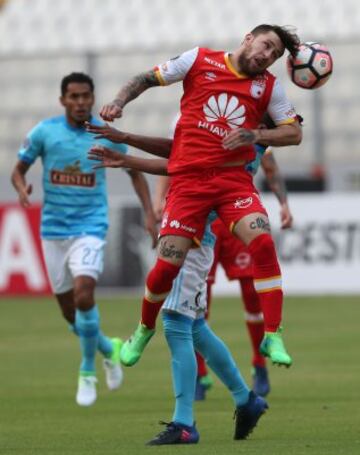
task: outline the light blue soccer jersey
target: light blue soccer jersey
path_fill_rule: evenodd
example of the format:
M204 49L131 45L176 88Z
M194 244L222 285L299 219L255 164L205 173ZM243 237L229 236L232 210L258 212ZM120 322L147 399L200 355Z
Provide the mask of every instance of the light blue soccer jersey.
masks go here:
M106 235L108 224L108 211L105 169L93 169L94 162L87 158L88 151L95 142L123 153L127 153L127 146L123 144L115 144L105 139L95 140L94 135L81 128L72 127L67 121L65 116L60 116L41 121L31 130L18 154L19 160L32 165L39 156L43 166L43 187L44 197L41 224L41 237L48 239L61 239L86 235L93 235L103 239ZM98 125L103 124L98 120L91 117L91 123Z

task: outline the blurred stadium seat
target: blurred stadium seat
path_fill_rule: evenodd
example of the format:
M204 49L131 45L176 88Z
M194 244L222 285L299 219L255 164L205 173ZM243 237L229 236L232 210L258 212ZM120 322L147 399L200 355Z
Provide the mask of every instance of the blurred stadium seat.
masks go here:
M357 0L338 0L290 2L283 0L240 2L236 0L154 0L150 2L143 0L120 1L116 0L64 0L57 2L50 0L7 0L0 10L0 134L1 194L8 199L14 196L6 177L14 164L16 151L26 131L41 118L58 113L59 82L63 75L74 70L88 71L96 80L98 106L110 100L123 82L133 75L196 45L212 46L216 48L233 49L245 33L261 22L296 25L303 40L318 40L328 43L334 57L335 73L327 85L317 92L301 90L290 83L285 73L283 60L274 67L296 107L305 119L303 145L279 151L278 156L282 167L290 173L306 174L315 162L325 159L325 166L336 167L339 173L345 161L359 171L360 134L358 126L360 115L360 92L358 88L359 61L353 57L360 54L360 8ZM122 128L149 134L167 135L172 118L176 111L181 89L180 85L167 89L156 89L145 94L126 108L126 113L121 123ZM341 180L337 180L338 189L352 189L341 184Z

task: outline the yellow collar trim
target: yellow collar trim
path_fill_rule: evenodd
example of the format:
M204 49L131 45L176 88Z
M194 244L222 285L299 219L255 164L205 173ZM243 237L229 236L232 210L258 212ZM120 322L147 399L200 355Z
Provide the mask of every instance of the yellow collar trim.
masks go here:
M225 53L224 57L226 65L231 72L237 77L241 79L245 79L249 77L244 73L239 73L234 67L230 60L230 58L229 53Z

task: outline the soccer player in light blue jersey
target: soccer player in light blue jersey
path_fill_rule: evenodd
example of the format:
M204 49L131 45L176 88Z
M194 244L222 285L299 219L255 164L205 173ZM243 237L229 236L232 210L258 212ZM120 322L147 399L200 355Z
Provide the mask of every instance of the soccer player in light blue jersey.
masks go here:
M44 195L41 224L42 247L48 274L53 292L60 306L63 315L74 333L79 337L82 358L80 368L76 401L80 406L91 406L97 398L96 387L95 355L98 350L104 357L104 366L108 388L115 391L122 383L122 373L119 357L122 341L117 338L111 339L104 335L100 328L99 312L94 296L96 284L103 267L103 258L106 234L108 227L108 211L105 170L101 169L94 170L87 156L88 149L94 144L94 136L85 130L84 123L89 122L97 126L102 123L90 114L94 103L94 83L88 75L81 73L72 73L62 79L60 101L65 111L64 115L44 120L37 124L29 133L18 154L19 159L12 174L12 182L18 194L20 204L25 208L30 205L29 197L32 191L32 186L26 182L26 173L37 158L41 159L43 170L42 182ZM146 180L142 173L135 170L128 170L129 176L145 210L145 223L155 245L156 239L156 223ZM127 145L118 144L114 147L119 154L127 154ZM104 139L97 142L103 145L110 145L109 141Z
M211 231L210 224L217 215L212 212L209 216L204 235L199 248L190 250L180 271L173 283L172 289L165 301L162 309L165 336L170 350L175 399L175 408L172 421L166 424L166 428L147 444L152 445L183 444L198 443L199 435L194 423L193 407L197 372L195 351L201 353L209 365L231 393L235 406L235 426L234 439L244 439L249 435L268 406L265 400L250 391L225 343L215 335L205 320L206 302L206 279L214 258L214 246L216 238ZM96 167L128 167L142 170L150 173L163 175L167 174L167 159L148 160L130 156L120 157L106 147L94 147L89 154L89 158L101 161ZM151 138L119 132L108 126L103 127L89 126L88 129L96 135L116 142L121 139L127 143L159 156L167 157L170 150L171 141L163 138ZM136 338L131 340L132 350L141 352L142 347ZM258 148L259 153L263 154L264 148Z

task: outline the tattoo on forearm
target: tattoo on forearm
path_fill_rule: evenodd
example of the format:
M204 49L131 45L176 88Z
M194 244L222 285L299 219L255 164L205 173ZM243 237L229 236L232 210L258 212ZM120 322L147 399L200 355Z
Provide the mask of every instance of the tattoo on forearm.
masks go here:
M184 258L184 251L176 247L168 241L164 240L165 241L160 241L159 250L160 255L165 258L171 258L180 259Z
M145 90L150 87L159 85L159 82L154 71L150 69L150 71L142 73L136 76L132 79L124 86L116 97L116 101L123 106L140 95Z
M244 129L244 130L241 131L240 136L242 140L247 142L248 143L254 143L255 139L255 135L253 131Z
M269 221L265 218L259 217L254 220L255 221L250 222L250 229L255 230L259 229L264 231L269 232L271 231Z

